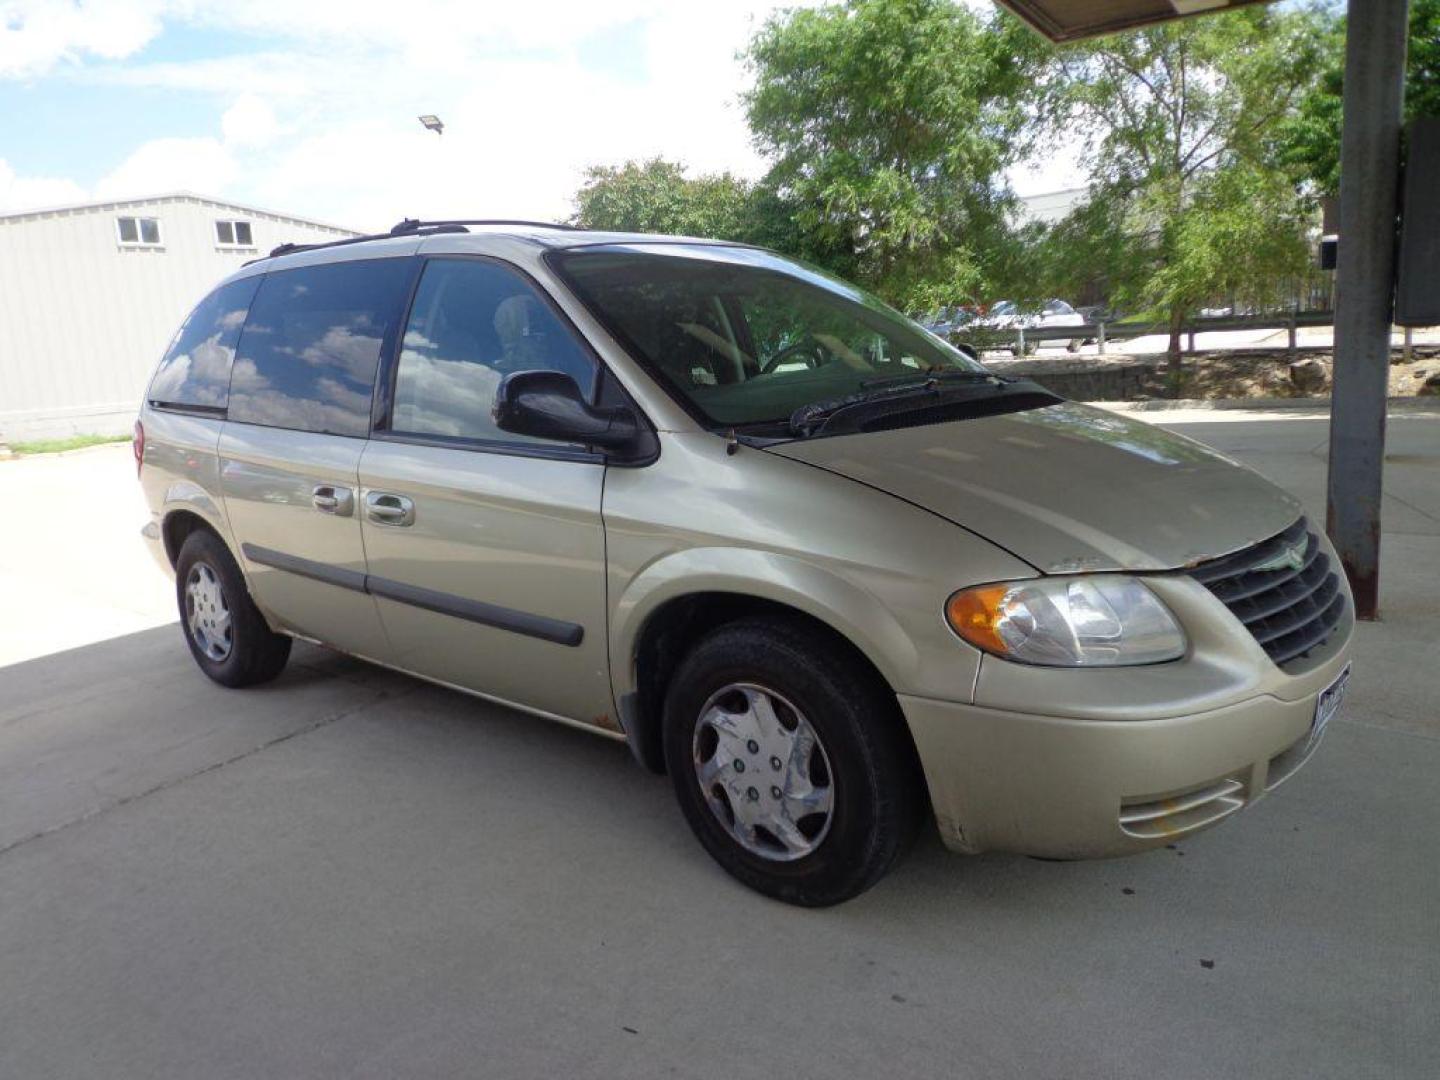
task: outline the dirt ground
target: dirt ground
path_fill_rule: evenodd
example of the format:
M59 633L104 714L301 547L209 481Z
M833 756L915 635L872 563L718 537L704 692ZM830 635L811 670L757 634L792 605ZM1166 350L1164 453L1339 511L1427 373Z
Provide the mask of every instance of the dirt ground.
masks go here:
M1008 375L1066 375L1124 373L1125 398L1223 399L1272 397L1283 398L1309 397L1329 394L1333 357L1328 349L1301 349L1292 355L1288 350L1252 349L1186 354L1177 377L1167 371L1165 354L1114 354L1107 356L1040 355L1020 360L1002 359L992 354L986 356L986 365ZM1389 376L1389 397L1440 396L1440 345L1416 346L1408 363L1398 349L1392 353ZM1308 370L1292 374L1295 363Z

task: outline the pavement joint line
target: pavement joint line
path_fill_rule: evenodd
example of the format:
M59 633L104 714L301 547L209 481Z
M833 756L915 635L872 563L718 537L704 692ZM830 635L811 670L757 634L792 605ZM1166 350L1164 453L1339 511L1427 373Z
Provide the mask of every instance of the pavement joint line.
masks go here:
M1440 742L1440 734L1435 734L1366 721L1337 717L1334 722L1341 725L1353 726L1367 730L1404 735L1432 742Z
M1385 492L1384 496L1390 499L1430 520L1440 523L1440 518L1426 510L1393 493ZM1382 534L1382 544L1383 542L1383 532Z
M371 699L270 740L218 762L214 762L198 770L164 781L149 788L88 811L77 817L20 838L0 848L0 858L27 844L56 834L156 794L179 786L198 777L215 772L298 737L307 735L390 700L406 696L415 691L407 690L395 695L388 689L382 689Z

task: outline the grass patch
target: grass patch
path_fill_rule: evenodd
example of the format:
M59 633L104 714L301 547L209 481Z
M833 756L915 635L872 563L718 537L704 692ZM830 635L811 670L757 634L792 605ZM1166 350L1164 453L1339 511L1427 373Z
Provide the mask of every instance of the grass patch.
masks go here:
M10 443L10 449L20 455L56 453L105 444L130 441L131 435L76 435L67 438L49 439Z

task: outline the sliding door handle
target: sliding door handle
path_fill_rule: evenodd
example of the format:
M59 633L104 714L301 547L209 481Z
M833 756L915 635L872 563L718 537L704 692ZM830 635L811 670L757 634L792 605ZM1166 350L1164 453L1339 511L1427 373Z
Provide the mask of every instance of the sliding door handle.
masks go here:
M345 517L352 516L354 503L352 489L323 484L314 487L312 491L312 504L319 512Z
M376 524L390 526L411 526L415 519L414 503L410 498L397 494L371 491L365 495L366 512L369 519Z

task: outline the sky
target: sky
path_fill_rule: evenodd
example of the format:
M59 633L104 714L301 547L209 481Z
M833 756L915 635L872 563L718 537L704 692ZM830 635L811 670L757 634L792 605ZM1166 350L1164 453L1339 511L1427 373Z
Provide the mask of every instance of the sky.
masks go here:
M384 230L404 216L565 218L586 166L662 155L696 172L725 170L754 179L765 169L751 145L740 99L749 81L737 53L769 13L815 0L185 0L0 0L0 212L186 190L365 230ZM1067 161L1057 160L1011 174L1021 195L1072 185L1079 180ZM446 132L438 137L417 122L426 112L441 116Z

